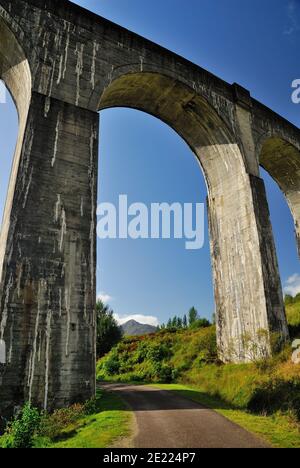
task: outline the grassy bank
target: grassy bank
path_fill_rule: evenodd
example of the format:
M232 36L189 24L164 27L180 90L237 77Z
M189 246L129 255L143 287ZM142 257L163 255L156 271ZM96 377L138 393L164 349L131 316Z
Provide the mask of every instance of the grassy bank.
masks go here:
M69 408L57 411L51 415L43 415L37 429L34 434L32 441L32 448L102 448L111 447L121 439L130 436L132 420L132 414L119 397L111 393L100 390L98 390L96 399L86 405L75 405ZM15 443L16 435L11 431L0 438L0 447L9 448Z

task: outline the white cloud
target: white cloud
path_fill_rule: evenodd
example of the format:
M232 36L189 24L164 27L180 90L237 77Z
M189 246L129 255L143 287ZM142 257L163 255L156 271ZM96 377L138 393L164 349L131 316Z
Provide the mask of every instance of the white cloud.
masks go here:
M106 304L113 300L113 298L109 295L103 292L100 292L97 296L97 300L101 300L104 304Z
M290 0L288 3L287 9L288 21L288 25L284 31L284 34L288 35L292 35L294 32L299 31L300 27L300 23L297 19L299 3L299 0Z
M138 314L134 315L120 316L121 315L115 313L114 316L118 323L121 325L125 323L130 320L134 320L142 324L145 324L154 326L158 326L159 324L158 318L153 316L149 316Z
M296 273L288 278L285 283L284 289L284 293L288 295L292 295L293 297L300 293L300 274Z

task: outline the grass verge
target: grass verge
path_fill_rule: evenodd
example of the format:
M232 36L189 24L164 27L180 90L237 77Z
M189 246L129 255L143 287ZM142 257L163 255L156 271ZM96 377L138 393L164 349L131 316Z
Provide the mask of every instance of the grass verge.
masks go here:
M216 411L228 419L260 437L271 445L276 448L300 448L300 435L299 426L293 422L293 420L286 415L279 412L268 416L250 414L246 411L234 408L227 403L216 397L210 395L195 387L178 384L149 384L152 386L165 390L174 392L181 396L201 404Z
M96 398L88 402L84 405L74 405L66 409L58 410L52 414L46 415L42 415L40 421L36 426L36 430L33 432L30 443L30 448L105 448L113 446L122 439L130 436L133 418L132 413L120 397L110 392L98 389ZM0 447L5 448L22 448L24 443L16 445L16 423L0 438ZM26 447L29 447L28 442Z
M97 413L82 418L63 430L56 441L46 441L46 446L53 448L101 448L112 447L118 440L129 436L131 431L132 418L132 414L123 401L116 395L107 391L97 390L97 396L102 396L99 400L99 404ZM40 439L40 443L45 444L45 440ZM40 446L37 439L36 447Z

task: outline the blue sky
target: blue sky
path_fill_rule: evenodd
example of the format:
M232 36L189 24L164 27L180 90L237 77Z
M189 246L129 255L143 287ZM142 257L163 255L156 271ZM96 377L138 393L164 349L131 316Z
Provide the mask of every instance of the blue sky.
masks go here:
M250 90L253 96L298 126L300 122L300 106L291 102L291 82L299 77L300 0L190 0L186 2L179 0L84 0L75 2L182 55L231 83L236 82ZM98 242L98 260L97 279L98 293L107 299L119 318L140 315L138 319L145 322L165 321L172 315L183 315L192 306L196 306L202 316L210 317L214 310L213 290L207 227L204 248L199 251L186 251L182 240L105 240ZM158 120L141 112L124 109L114 109L101 112L100 169L99 201L116 202L119 194L128 194L129 202L206 202L206 188L199 166L190 150L176 133ZM292 293L300 291L300 269L295 245L293 223L283 195L267 175L261 171L266 183L283 285ZM17 133L17 116L11 100L5 105L0 105L1 176L0 183L0 214L3 209L12 155Z

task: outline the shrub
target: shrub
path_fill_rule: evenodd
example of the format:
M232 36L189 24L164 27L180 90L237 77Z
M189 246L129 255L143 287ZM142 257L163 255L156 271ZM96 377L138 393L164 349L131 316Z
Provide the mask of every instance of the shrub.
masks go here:
M113 375L118 374L118 373L120 369L120 363L119 356L116 349L114 349L108 356L105 360L103 366L104 370L110 375Z
M170 366L166 364L156 363L155 368L155 372L153 376L152 377L156 380L162 383L169 383L173 381L173 368Z
M147 359L148 359L153 362L160 362L164 359L168 358L171 356L171 352L170 348L171 347L166 344L162 343L156 343L149 345L148 346L147 355L146 353Z
M217 349L217 345L216 332L215 327L210 327L202 331L202 333L197 336L197 341L195 344L195 348L197 352L197 356L201 358L205 357L205 362L213 362L217 360L218 353Z
M47 437L52 440L59 436L62 430L71 424L75 422L81 417L85 414L85 409L84 405L80 404L75 404L69 407L58 410L51 414L45 413L42 418L39 430L39 435L43 437Z
M11 424L8 425L6 432L3 438L2 445L3 448L32 448L35 433L39 430L41 420L41 416L39 412L36 408L31 407L30 403L26 403L20 413Z
M97 413L99 404L99 401L100 395L97 395L97 397L92 398L84 403L84 413L87 415L91 415Z
M191 325L191 329L194 329L207 328L211 326L211 324L208 320L204 318L205 319L198 319Z
M300 379L285 380L280 378L274 378L264 383L256 388L248 405L248 409L254 412L266 414L271 414L277 411L282 411L292 413L299 422L300 420Z

